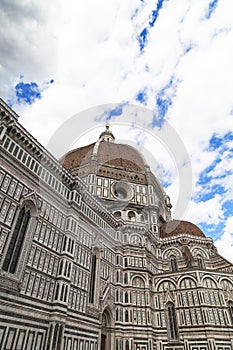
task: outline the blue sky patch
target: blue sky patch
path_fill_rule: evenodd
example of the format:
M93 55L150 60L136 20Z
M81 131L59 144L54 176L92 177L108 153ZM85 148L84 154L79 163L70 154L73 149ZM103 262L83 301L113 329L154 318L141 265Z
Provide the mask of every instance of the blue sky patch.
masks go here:
M151 17L151 21L149 22L149 26L152 27L153 27L158 17L159 13L159 12L161 9L163 5L164 0L158 0L157 5L155 10L153 10L150 17Z
M215 134L214 133L209 142L209 146L208 150L212 150L219 149L221 147L225 149L228 149L227 142L229 141L233 141L233 134L232 132L229 132L224 135L225 136L220 136Z
M17 102L20 103L32 104L36 99L40 99L41 97L41 92L38 85L34 82L26 83L23 82L19 82L15 87L15 93L17 98Z
M209 19L214 12L218 4L218 0L213 0L211 1L210 1L208 9L206 16L207 19Z
M152 127L156 127L160 128L162 127L164 122L164 118L158 113L155 111L154 111L152 123Z
M213 175L213 172L217 166L221 165L222 159L229 159L233 157L232 153L228 151L232 151L232 146L229 146L229 142L233 141L233 132L229 132L222 136L219 136L215 134L210 139L207 151L212 152L219 152L216 155L216 159L200 174L199 179L197 183L199 185L203 188L203 191L200 191L200 196L196 199L199 201L205 201L213 197L217 194L223 195L226 191L222 184L222 179L226 178L233 173L233 169L227 169L223 168L220 174L218 171L217 175Z
M219 195L223 195L226 191L222 185L215 184L213 185L209 185L209 181L212 181L207 179L205 183L203 183L203 189L195 199L194 197L194 200L196 203L201 202L205 202L209 200L219 194Z
M158 0L155 10L152 11L149 17L150 19L148 23L148 26L145 27L138 36L138 41L141 54L144 50L144 49L148 42L149 28L155 27L154 26L159 15L159 12L162 8L164 0Z
M213 169L214 171L214 169L219 162L220 164L221 160L219 159L217 159L213 161L211 165L206 168L200 175L199 177L198 184L202 185L205 184L210 181L211 177L210 174Z
M207 237L211 237L212 238L215 240L219 239L222 235L224 231L224 222L220 222L216 225L212 224L200 223L197 224L204 233Z
M222 235L224 231L226 218L232 215L233 201L233 194L231 184L228 183L228 176L232 178L233 170L230 165L226 167L227 161L233 158L232 149L233 132L229 132L224 135L213 134L210 140L206 151L215 152L216 156L215 160L200 174L197 184L200 188L197 195L193 200L197 203L201 202L205 202L219 195L221 208L223 214L220 221L217 225L208 225L202 222L198 223L200 227L207 236L211 236L215 240L219 239ZM222 160L224 165L221 164Z
M164 118L168 110L169 106L171 106L172 102L171 98L167 97L163 92L162 90L157 96L156 101L157 108L159 115L163 118Z
M141 91L136 95L136 101L140 102L141 104L146 105L148 97L146 92L145 89Z
M227 200L227 201L223 203L222 208L224 212L224 215L225 217L232 216L233 200L232 198L231 200Z
M123 107L128 103L122 103L118 105L114 108L115 109L109 110L105 112L106 120L108 122L110 121L112 117L119 116L121 116L123 112Z
M157 125L161 127L164 121L164 120L169 108L172 104L172 99L175 95L176 91L176 87L177 83L171 78L168 84L160 90L157 94L155 102L156 102L155 113L156 111L156 118L154 118L153 122L156 123L160 123L158 124L152 125Z
M21 80L25 77L21 74L19 77L21 81L14 86L16 101L15 100L15 99L8 101L10 106L12 106L16 103L20 104L22 103L27 104L31 104L42 97L41 93L46 89L52 84L54 83L54 79L50 79L49 81L44 82L41 84L32 81L30 82L24 82Z
M149 33L147 28L144 28L140 34L139 33L138 40L141 53L142 52L143 52L144 49L148 41L148 35Z

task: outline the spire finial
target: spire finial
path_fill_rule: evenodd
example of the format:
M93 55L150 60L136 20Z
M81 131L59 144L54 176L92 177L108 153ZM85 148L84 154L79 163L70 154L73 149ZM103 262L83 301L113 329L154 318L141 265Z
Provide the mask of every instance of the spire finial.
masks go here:
M110 126L109 123L106 123L105 125L105 129L101 134L99 138L102 142L102 140L109 142L114 142L115 138L111 131L109 130Z

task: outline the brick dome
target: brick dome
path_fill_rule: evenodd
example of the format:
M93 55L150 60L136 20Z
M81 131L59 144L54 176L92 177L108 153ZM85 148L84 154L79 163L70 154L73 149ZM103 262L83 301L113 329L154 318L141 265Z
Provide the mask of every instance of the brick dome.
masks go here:
M164 193L158 181L150 170L143 157L137 149L129 145L125 144L116 143L114 135L109 129L109 125L106 125L106 130L100 134L99 138L96 142L83 147L77 148L67 153L59 160L63 167L70 171L73 176L81 176L79 177L84 178L91 174L95 174L100 177L109 178L113 180L123 180L145 185L153 183L156 187L160 197L163 198Z
M131 170L145 173L144 172L144 162L141 156L137 150L129 145L112 143L102 140L99 145L96 162L107 165L111 165L124 170ZM91 144L86 146L72 150L66 154L60 159L60 163L67 169L75 168L85 164L90 163L91 159L94 154L94 150L95 144Z
M186 234L198 237L205 237L204 233L200 230L201 229L192 223L185 221L173 220L166 223L161 226L160 237L163 238L169 237Z
M121 168L122 170L135 171L145 173L145 163L143 158L139 152L134 148L128 145L114 143L115 137L109 129L109 125L106 125L106 130L100 134L99 140L95 143L82 147L74 149L66 154L60 159L60 163L67 169L74 169L89 163L94 159L98 164L102 164L116 167L117 168Z
M72 150L64 155L59 161L66 169L70 169L78 167L82 164L85 164L90 161L91 156L95 144L94 143L92 144Z

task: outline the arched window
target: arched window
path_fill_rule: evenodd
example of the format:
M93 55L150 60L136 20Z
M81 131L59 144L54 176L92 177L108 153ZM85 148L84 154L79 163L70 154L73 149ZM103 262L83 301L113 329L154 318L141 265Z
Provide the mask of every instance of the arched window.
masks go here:
M125 350L129 350L129 340L126 340L125 345Z
M125 310L125 322L129 322L129 314L128 310Z
M201 269L204 268L204 264L202 256L198 255L197 257L197 261L198 265Z
M134 212L133 211L129 211L128 214L128 219L131 221L135 221L136 220L136 216Z
M168 335L169 339L174 340L178 339L178 329L176 315L175 307L173 303L172 302L168 302L166 305L167 321Z
M228 302L228 308L231 321L232 325L233 323L233 301L231 300L229 301Z
M145 288L145 284L144 280L140 277L134 277L133 281L132 282L133 287L141 288Z
M19 213L17 221L11 238L5 258L2 269L11 273L15 273L18 262L23 244L25 236L26 231L29 223L30 217L31 217L30 210L25 208L26 207L22 207Z
M63 330L64 326L62 325L60 325L58 336L57 344L57 348L55 349L60 350L61 348L62 338Z
M63 260L60 261L59 275L63 274L62 273L63 267Z
M56 286L56 290L54 300L58 300L58 297L60 286L58 283Z
M89 301L90 303L94 303L95 286L96 272L96 265L97 259L96 254L93 254L92 256L91 271L90 282L89 297Z
M177 271L178 267L177 265L177 261L175 256L172 256L170 260L170 264L172 272L173 271Z
M124 275L124 283L127 284L128 284L128 274L126 272Z
M61 290L60 300L63 301L64 293L64 289L65 287L63 283Z
M126 290L125 295L125 303L128 303L128 292Z
M165 280L163 281L157 286L157 290L160 292L166 292L167 290L171 291L176 289L176 285L172 282L169 280Z
M103 327L107 327L108 323L107 318L105 313L103 313L102 318L102 325Z
M105 309L102 315L102 319L101 336L101 340L100 349L110 349L111 345L113 339L112 338L111 340L112 336L110 329L112 322L112 315L110 311L106 309ZM86 345L85 348L86 350Z
M113 212L115 213L113 214L115 218L120 219L121 217L121 212L119 211L115 211L117 212Z
M233 290L233 286L232 282L227 279L222 279L220 283L221 286L223 290L227 291L231 291Z
M213 278L207 277L203 279L203 286L206 288L216 289L217 287L217 283L215 279Z
M53 338L52 348L55 349L57 344L58 336L59 329L59 325L60 324L56 323L54 331Z
M117 269L116 274L116 282L120 282L120 273Z

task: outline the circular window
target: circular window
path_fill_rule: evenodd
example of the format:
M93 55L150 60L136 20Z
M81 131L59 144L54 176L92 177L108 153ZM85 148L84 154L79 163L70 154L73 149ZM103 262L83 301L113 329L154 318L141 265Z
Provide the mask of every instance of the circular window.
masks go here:
M129 200L132 198L133 194L133 190L131 186L128 183L121 181L117 182L114 182L112 186L112 193L114 196L116 198L120 200Z

